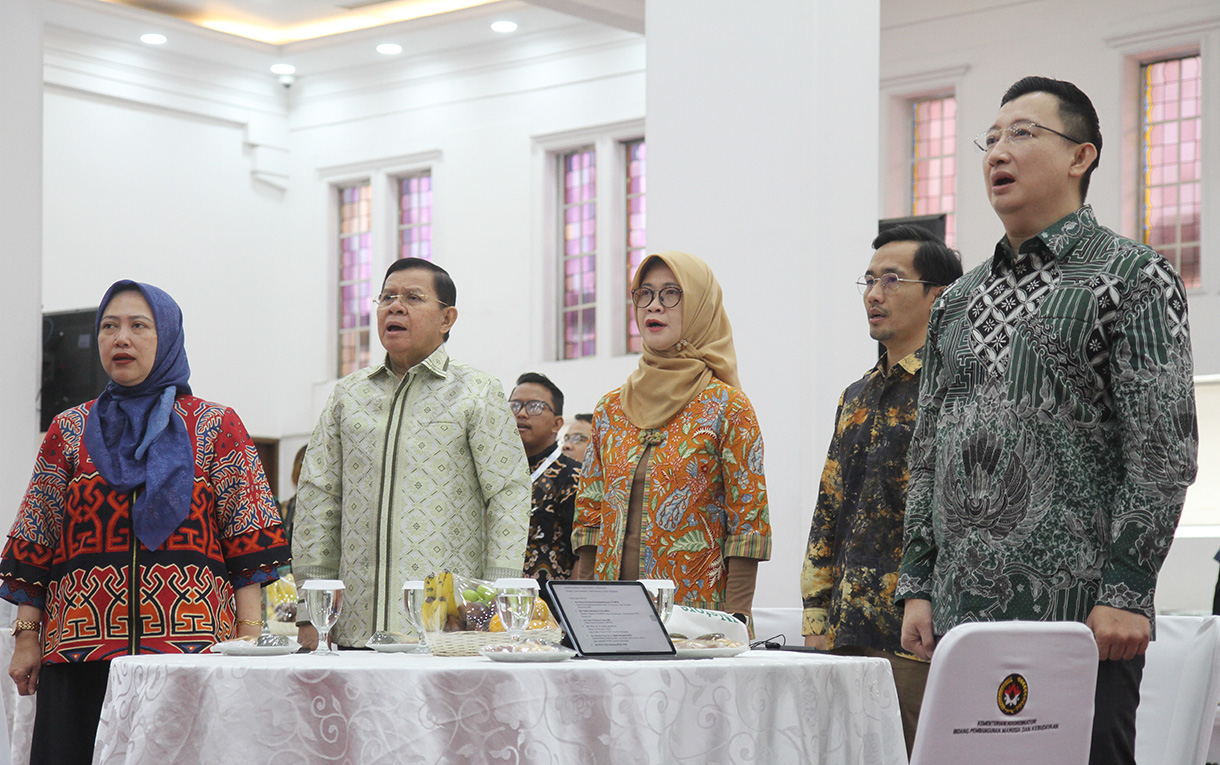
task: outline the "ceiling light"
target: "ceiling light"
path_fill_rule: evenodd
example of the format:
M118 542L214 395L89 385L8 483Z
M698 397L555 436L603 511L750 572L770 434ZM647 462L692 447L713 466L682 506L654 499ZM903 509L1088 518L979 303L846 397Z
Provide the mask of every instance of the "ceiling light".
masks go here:
M383 43L376 46L376 51L381 54L386 55L396 55L401 53L403 49L401 45L394 43Z
M516 31L518 27L516 22L506 20L502 20L491 23L491 29L494 31L500 33L510 33Z
M275 74L280 75L290 75L296 73L296 67L293 65L285 63L279 63L271 66L270 71Z
M167 38L165 35L158 33L147 33L140 36L140 41L149 45L161 45L167 43Z

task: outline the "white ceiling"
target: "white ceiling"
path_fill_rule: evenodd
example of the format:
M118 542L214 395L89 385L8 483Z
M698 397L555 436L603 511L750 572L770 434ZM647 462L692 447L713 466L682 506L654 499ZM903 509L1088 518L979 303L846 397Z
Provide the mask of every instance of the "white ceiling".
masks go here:
M431 18L476 7L503 5L499 0L91 0L96 3L127 6L180 20L205 28L276 45L328 37L342 33ZM529 4L642 34L644 22L644 0L526 0Z

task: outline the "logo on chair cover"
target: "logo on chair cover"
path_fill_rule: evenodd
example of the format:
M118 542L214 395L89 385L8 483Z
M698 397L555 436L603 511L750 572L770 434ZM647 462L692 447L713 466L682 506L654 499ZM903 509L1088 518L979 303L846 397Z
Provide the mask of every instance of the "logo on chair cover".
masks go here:
M997 706L1002 713L1009 716L1018 714L1025 706L1028 696L1028 684L1026 680L1021 674L1013 673L1004 678L1000 684L997 693Z

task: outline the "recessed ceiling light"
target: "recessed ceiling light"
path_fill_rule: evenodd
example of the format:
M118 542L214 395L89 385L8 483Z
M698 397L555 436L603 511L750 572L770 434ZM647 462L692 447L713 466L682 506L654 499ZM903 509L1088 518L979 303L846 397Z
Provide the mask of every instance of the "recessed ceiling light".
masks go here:
M147 33L140 36L140 41L149 45L161 45L167 43L167 38L165 35L158 33Z
M270 71L275 74L280 75L290 75L296 73L296 67L293 65L285 63L279 63L271 66Z
M386 55L396 55L402 53L402 46L395 43L383 43L376 46L376 51L381 54Z
M491 29L494 31L500 33L510 33L516 31L518 27L516 22L506 20L502 20L491 23Z

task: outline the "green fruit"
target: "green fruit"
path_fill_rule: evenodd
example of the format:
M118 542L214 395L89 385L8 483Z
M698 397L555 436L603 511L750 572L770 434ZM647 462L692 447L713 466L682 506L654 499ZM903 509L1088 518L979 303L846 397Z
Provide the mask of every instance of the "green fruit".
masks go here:
M468 602L477 601L481 600L481 598L476 590L471 589L467 589L462 592L464 600Z

